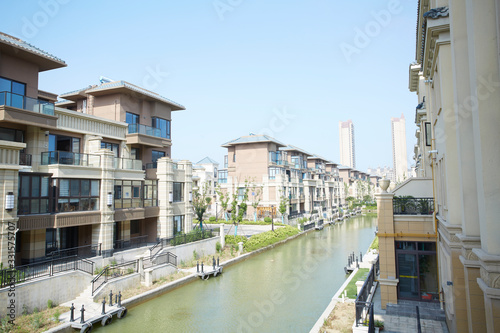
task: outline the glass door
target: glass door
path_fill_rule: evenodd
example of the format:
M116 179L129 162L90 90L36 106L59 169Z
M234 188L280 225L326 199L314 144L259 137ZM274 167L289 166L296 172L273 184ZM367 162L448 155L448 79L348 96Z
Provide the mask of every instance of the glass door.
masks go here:
M419 299L420 294L419 289L419 278L417 256L416 254L399 253L397 256L398 264L398 273L399 281L398 288L399 298L406 299Z

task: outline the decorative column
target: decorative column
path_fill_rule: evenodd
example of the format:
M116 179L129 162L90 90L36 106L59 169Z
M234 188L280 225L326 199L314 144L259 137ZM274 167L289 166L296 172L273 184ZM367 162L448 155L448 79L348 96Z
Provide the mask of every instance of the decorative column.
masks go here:
M184 230L186 233L191 231L193 226L193 218L194 212L192 204L192 165L190 161L186 160L183 160L177 163L181 165L184 172L184 180L183 178L185 192L184 203Z
M397 286L399 281L396 277L396 266L394 232L393 207L393 193L386 192L390 184L390 180L386 179L379 180L382 193L375 194L377 202L377 219L378 225L379 247L380 274L379 281L381 289L381 306L385 310L387 303L397 304Z
M101 149L94 153L96 155L100 155L101 171L100 209L101 213L101 223L92 226L92 243L94 244L101 243L102 257L110 257L113 255L114 247L114 241L113 236L115 223L114 218L114 154L110 151L106 149Z
M159 216L157 226L157 236L159 239L164 238L171 238L173 235L173 211L172 207L173 193L173 179L174 181L173 163L170 158L165 157L159 159L157 162L158 194Z

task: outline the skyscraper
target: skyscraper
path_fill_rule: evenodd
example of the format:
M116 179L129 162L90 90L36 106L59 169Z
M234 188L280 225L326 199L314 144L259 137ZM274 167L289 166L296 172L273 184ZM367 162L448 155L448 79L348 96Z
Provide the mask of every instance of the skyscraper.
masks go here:
M355 162L355 152L354 131L354 127L352 121L353 120L349 120L345 122L339 122L339 132L340 154L340 162L342 165L354 168L356 167Z
M400 118L391 118L392 137L393 155L393 161L394 177L393 181L400 182L404 180L409 177L408 172L407 155L406 140L405 119L403 113Z

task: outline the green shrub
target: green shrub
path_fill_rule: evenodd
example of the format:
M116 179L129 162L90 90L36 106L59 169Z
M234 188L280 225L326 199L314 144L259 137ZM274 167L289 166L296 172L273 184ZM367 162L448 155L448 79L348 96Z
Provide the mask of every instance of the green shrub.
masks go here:
M269 217L265 217L264 220L264 222L269 223L273 222L271 221L273 220Z
M215 216L211 216L209 219L210 222L215 222L216 221L216 217Z
M226 235L225 238L225 243L228 244L233 244L235 245L239 243L239 242L243 242L245 244L248 240L245 236L241 236L239 235L235 237L234 235Z
M47 306L49 310L50 309L53 307L53 302L50 298L47 302Z
M266 246L276 243L289 237L295 235L299 233L299 229L289 226L285 226L285 227L277 229L274 231L270 231L259 234L254 235L248 239L248 241L243 245L245 250L249 252L253 251Z
M57 323L59 323L59 318L61 314L59 309L57 309L53 315L54 321Z
M220 242L216 242L216 251L220 253L222 249L222 244Z

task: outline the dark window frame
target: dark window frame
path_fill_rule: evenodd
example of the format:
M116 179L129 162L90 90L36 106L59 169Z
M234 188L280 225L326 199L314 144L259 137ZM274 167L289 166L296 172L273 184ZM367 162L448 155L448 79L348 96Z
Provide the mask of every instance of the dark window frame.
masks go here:
M56 207L56 212L62 213L63 212L100 211L100 180L94 179L66 178L58 178L57 180ZM68 181L68 195L61 195L62 185L61 187L62 181ZM86 188L81 184L85 184L88 183L88 195L82 194L82 188ZM75 193L76 188L78 188L78 193ZM93 188L97 186L97 189ZM92 193L98 193L95 195Z
M44 173L19 173L18 196L18 200L17 215L48 214L52 212L51 205L52 199L51 195L52 191L51 188L52 180L51 178L52 174ZM42 196L42 179L47 178L47 195ZM33 180L38 177L38 194L33 195ZM28 194L27 196L23 194L23 190L25 187L25 183L27 181L29 182L28 189ZM38 210L34 212L34 203L38 202ZM24 202L28 203L27 210L20 210L24 207ZM42 206L42 202L45 202L46 209L43 211L41 210Z
M183 202L184 200L184 183L182 182L174 182L173 185L173 202Z

